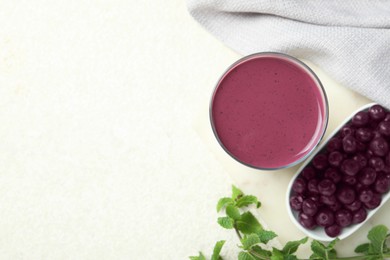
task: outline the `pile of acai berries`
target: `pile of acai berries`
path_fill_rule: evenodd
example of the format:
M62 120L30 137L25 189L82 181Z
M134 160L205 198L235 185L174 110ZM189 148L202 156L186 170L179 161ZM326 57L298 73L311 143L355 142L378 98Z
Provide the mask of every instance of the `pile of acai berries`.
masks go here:
M378 207L381 203L383 194L387 193L390 188L390 113L380 105L374 105L367 110L360 111L331 138L321 151L316 154L311 161L300 173L292 185L292 191L290 199L290 205L292 209L298 212L298 221L304 228L311 229L322 226L329 237L337 237L344 227L363 222L367 217L367 211Z

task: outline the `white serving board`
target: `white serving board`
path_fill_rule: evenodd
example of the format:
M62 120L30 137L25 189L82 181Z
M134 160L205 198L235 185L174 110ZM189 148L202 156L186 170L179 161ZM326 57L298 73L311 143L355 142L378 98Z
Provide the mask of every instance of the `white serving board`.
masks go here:
M301 238L306 235L301 231L291 222L285 205L286 191L289 182L300 165L288 169L284 169L276 171L262 171L249 168L237 162L224 152L215 139L210 126L208 111L208 103L205 103L203 109L199 113L198 119L195 123L195 128L201 138L225 169L227 174L229 174L235 184L246 192L258 196L262 203L260 214L270 229L275 231L279 236L279 240L282 244L287 241ZM303 61L313 69L323 84L329 101L329 121L327 130L324 139L348 116L358 108L372 101L340 85L327 76L324 72L309 62ZM368 231L373 225L380 224L384 224L390 227L390 205L385 205L372 218L365 223L363 227L354 234L339 243L343 250L339 252L342 255L351 255L355 246L360 243L366 241L366 235ZM305 256L309 253L307 245L303 251L301 249L301 255ZM212 92L214 86L210 86L210 97ZM215 75L216 82L220 75Z

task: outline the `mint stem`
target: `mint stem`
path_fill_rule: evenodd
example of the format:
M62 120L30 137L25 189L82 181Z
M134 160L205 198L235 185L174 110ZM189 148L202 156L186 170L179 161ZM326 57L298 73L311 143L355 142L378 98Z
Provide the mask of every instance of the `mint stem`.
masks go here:
M258 254L254 251L252 250L247 251L252 255L260 259L267 260L271 259L267 257L265 257L263 256Z
M242 237L235 223L234 224L234 228L238 237L239 237L240 241L242 240Z

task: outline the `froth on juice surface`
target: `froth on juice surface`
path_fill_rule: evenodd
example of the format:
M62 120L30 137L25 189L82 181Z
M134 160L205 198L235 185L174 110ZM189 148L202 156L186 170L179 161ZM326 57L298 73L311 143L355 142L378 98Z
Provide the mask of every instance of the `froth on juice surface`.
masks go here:
M245 60L237 64L222 77L214 93L211 110L211 115L214 131L221 144L229 154L245 164L258 168L281 168L292 164L308 154L322 137L326 115L325 98L319 83L313 77L302 65L284 58L276 57L265 57L261 56Z

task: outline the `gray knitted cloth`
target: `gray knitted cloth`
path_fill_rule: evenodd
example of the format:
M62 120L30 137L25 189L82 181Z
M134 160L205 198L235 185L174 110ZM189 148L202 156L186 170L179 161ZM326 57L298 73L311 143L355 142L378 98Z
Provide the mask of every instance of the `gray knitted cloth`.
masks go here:
M311 1L305 0L187 0L190 13L200 24L233 49L244 55L264 51L275 51L287 53L296 57L309 60L319 66L338 82L390 108L390 1L384 0L341 0Z

